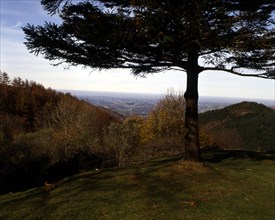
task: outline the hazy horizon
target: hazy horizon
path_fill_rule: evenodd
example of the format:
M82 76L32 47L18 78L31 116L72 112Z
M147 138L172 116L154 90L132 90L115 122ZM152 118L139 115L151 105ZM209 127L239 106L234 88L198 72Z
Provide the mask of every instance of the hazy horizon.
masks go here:
M78 90L62 89L58 89L57 91L70 93L72 95L79 97L87 97L91 96L98 97L112 97L116 98L120 97L123 98L144 99L159 99L165 95L165 93L145 93L129 92L105 91L83 90ZM211 96L205 96L201 95L199 98L199 102L208 102L229 103L236 103L244 101L252 101L260 103L271 106L275 106L275 100L263 98L255 98L233 97ZM175 91L175 94L177 94L177 91Z

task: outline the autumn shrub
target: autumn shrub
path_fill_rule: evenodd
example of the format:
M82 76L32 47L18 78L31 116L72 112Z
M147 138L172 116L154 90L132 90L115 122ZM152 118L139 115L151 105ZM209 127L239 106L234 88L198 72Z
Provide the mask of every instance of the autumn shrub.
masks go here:
M130 117L121 122L112 123L108 128L105 138L105 142L108 147L110 151L114 153L114 156L117 166L129 165L130 164L135 163L134 161L139 150L141 143L141 131L143 120L139 117Z
M142 136L142 142L151 147L156 148L157 146L163 150L167 147L168 148L175 148L180 145L182 147L185 131L184 120L185 104L184 97L182 93L177 94L172 90L168 90L167 94L160 100L154 109L150 112L141 132ZM168 152L172 149L167 149Z
M127 118L122 122L112 124L108 127L108 131L105 136L105 141L106 145L114 155L117 166L121 166L140 163L153 158L177 154L183 151L183 137L185 132L184 125L184 98L182 94L175 94L171 89L159 102L155 108L150 112L147 118L143 118L136 116Z
M83 102L78 102L66 97L60 101L60 102L48 118L47 123L48 128L52 129L52 136L54 144L58 150L59 157L67 160L73 157L80 152L85 152L92 155L102 154L103 148L103 142L105 131L111 122L116 120L106 112L95 107L93 107Z
M219 148L217 144L213 138L213 136L208 133L205 129L201 128L200 128L199 132L200 140L199 139L200 143L200 147L203 149L215 149Z

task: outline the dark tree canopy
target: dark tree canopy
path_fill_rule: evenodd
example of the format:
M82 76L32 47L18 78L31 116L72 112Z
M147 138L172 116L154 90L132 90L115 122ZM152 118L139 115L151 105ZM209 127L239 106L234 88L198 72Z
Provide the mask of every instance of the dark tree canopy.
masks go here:
M154 0L88 1L83 1L73 4L73 1L59 0L42 0L42 4L49 13L58 13L64 22L60 25L45 22L44 26L34 26L29 24L23 28L26 35L26 44L29 50L37 54L41 54L47 59L95 68L131 68L134 74L145 74L149 72L156 72L175 68L184 70L188 68L188 58L191 53L200 58L199 71L210 70L223 70L240 75L246 75L267 78L274 78L275 55L275 24L274 17L275 4L270 0L260 0L256 1L246 0L216 0L212 1L204 0L159 1ZM251 69L250 73L245 73L243 69Z
M43 7L51 14L58 14L62 20L60 25L45 22L44 26L27 25L23 28L26 40L25 44L30 52L43 55L48 60L55 61L55 65L66 63L99 69L122 68L131 69L134 75L143 76L149 73L154 73L171 69L178 69L187 73L187 88L185 94L186 103L185 124L187 131L185 138L185 152L187 159L200 160L198 125L198 77L200 72L208 70L212 71L219 70L242 76L250 76L271 79L275 79L275 5L274 0L191 0L119 0L115 1L99 0L74 1L70 0L41 0Z

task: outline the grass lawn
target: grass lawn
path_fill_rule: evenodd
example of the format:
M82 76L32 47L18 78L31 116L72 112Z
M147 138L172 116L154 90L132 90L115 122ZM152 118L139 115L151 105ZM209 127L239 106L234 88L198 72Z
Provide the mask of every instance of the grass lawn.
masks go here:
M246 152L207 151L202 153L205 162L201 164L186 162L177 157L164 158L153 160L142 165L117 169L109 169L84 173L64 179L56 184L54 189L46 192L43 187L31 189L27 191L0 195L0 219L112 219L127 219L131 220L140 219L144 220L151 219L165 220L186 219L275 219L275 155Z

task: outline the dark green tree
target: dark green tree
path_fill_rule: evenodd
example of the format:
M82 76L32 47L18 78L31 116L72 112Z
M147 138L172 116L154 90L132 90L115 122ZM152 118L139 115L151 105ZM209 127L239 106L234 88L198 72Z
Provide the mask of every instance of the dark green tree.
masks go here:
M0 84L3 85L9 85L10 83L10 79L7 73L5 72L0 71Z
M61 24L46 23L42 26L26 25L23 29L28 50L36 55L41 54L48 60L55 61L55 65L66 63L99 69L105 69L118 68L131 69L134 75L139 76L174 69L186 72L187 76L187 88L185 94L186 103L185 124L187 131L185 139L185 154L187 159L200 161L198 118L198 75L204 71L225 71L237 75L275 79L275 41L274 0L259 0L255 1L247 0L162 0L119 0L115 1L97 0L76 1L70 0L42 0L41 2L45 10L52 14L58 14L62 20Z

